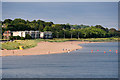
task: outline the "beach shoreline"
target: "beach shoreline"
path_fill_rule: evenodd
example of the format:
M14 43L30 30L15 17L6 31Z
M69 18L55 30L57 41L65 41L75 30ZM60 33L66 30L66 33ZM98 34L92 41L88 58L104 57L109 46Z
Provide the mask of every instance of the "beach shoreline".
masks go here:
M81 49L83 47L78 44L91 43L103 43L101 42L88 42L74 41L60 42L47 42L41 41L43 42L39 42L37 46L32 48L20 50L2 50L1 49L2 53L0 56L19 56L34 55L42 55L53 54L68 53L72 51L74 51L78 49Z

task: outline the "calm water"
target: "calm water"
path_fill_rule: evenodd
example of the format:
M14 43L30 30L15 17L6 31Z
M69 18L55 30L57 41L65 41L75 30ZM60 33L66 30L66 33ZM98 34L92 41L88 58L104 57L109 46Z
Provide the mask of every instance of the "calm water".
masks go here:
M83 44L79 44L84 47L83 48L79 50L68 53L58 54L45 55L33 56L21 56L7 57L3 57L3 75L2 73L3 78L117 78L118 76L118 54L117 56L116 51L118 48L118 43L116 42L111 42L109 43L95 43ZM93 53L91 53L91 50L93 50ZM106 53L103 52L106 51ZM97 51L98 50L100 51ZM112 51L109 51L110 50Z

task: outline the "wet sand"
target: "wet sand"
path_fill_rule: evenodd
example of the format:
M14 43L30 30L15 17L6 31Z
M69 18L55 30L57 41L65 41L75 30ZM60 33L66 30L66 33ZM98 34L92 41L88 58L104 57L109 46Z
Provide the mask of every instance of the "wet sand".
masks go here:
M67 42L39 42L37 46L33 48L21 50L2 50L2 54L0 56L18 56L33 55L40 55L53 54L60 53L64 53L68 52L68 53L75 50L82 48L82 47L77 44L87 43L91 43L89 42L85 42L75 41L69 41ZM92 43L97 43L95 42L90 42Z

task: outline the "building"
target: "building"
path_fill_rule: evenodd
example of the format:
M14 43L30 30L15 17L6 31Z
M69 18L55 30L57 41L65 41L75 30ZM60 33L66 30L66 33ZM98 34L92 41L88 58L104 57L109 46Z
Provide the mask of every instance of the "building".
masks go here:
M13 36L18 36L23 37L27 36L25 35L28 34L33 38L48 38L46 39L51 38L52 38L52 32L46 32L34 31L13 31L12 34L13 32Z
M5 31L3 34L3 38L5 39L9 39L12 34L11 31Z
M15 36L25 37L25 31L14 31L12 32L14 37Z
M40 34L40 38L50 39L54 37L52 37L52 32L48 31L49 32L41 32Z
M18 36L23 37L27 36L25 35L28 34L33 38L40 38L40 31L13 31L12 34L13 32L13 36Z

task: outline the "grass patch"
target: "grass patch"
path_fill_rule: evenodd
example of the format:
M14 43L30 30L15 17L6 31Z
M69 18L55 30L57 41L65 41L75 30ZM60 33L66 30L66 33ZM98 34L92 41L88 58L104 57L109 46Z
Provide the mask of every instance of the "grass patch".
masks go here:
M12 42L8 42L2 43L2 49L12 50L17 49L19 49L19 46L23 46L25 48L23 49L31 48L37 46L37 42L34 40L16 40Z
M97 42L114 42L118 41L118 38L90 38L86 39L81 39L79 40L84 41Z

